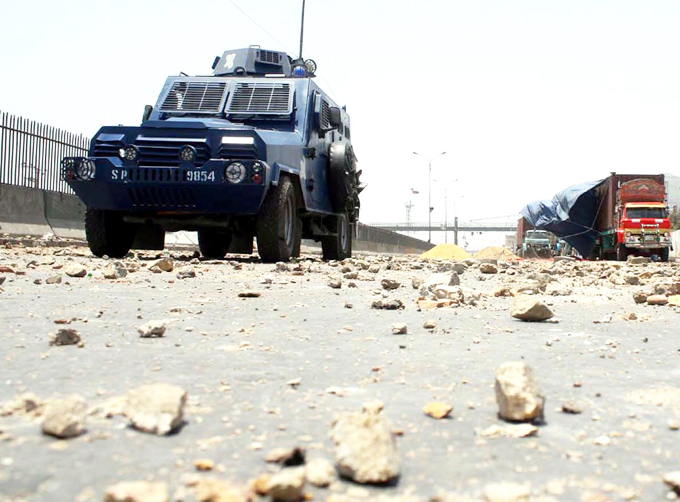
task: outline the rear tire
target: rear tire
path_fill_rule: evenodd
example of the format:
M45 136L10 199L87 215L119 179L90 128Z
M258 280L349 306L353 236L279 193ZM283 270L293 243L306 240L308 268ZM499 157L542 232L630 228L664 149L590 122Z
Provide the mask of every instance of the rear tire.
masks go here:
M299 257L300 251L302 226L299 218L295 188L291 180L286 176L281 176L278 185L271 187L261 207L257 222L256 231L258 254L264 262L272 263L289 260L293 257Z
M198 240L200 252L205 258L214 259L223 259L227 253L230 246L232 236L230 232L213 229L198 230Z
M616 260L619 261L626 261L628 257L629 253L627 248L623 245L617 245L616 250Z
M335 218L335 224L333 230L336 235L330 236L325 236L321 238L323 260L336 260L340 261L352 257L352 232L348 217L345 213Z
M92 209L87 209L85 215L85 229L87 241L91 251L95 256L102 257L106 255L111 258L123 258L130 250L134 241L136 230L135 226L123 221L122 214L117 212Z
M659 255L659 259L663 262L668 262L670 255L670 249L666 247L661 249Z

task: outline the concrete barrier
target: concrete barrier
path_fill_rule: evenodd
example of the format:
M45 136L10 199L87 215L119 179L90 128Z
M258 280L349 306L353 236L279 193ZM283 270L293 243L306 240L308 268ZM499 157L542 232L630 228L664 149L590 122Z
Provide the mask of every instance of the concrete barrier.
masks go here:
M0 233L19 235L43 235L48 232L52 232L58 237L64 238L85 239L84 220L85 207L79 199L73 195L3 184L0 184ZM358 236L353 243L353 250L384 253L419 254L434 246L430 243L393 232L359 224ZM197 245L197 237L195 232L166 233L166 245L180 244L189 245Z
M0 184L0 233L4 233L16 235L42 235L51 231L45 215L45 205L42 191L36 189Z
M64 193L43 191L46 219L56 237L64 238L85 239L84 222L85 206L76 196Z

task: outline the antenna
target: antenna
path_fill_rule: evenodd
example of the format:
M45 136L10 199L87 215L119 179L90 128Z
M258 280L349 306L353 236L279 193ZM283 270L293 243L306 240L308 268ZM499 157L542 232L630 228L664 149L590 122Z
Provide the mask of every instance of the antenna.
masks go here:
M304 19L305 9L305 1L307 0L303 0L302 3L302 12L301 21L300 40L299 59L302 60L303 44Z

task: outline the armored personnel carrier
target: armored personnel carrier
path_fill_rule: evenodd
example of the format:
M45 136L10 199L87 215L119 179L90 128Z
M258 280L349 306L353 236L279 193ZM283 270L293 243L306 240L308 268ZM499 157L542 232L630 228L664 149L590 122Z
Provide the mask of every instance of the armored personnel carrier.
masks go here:
M89 247L96 256L122 257L132 249L164 249L165 231L197 231L200 251L207 258L223 258L227 252L252 253L254 237L260 257L266 262L286 261L299 255L302 237L320 242L324 258L339 260L351 256L353 235L359 216L360 177L351 143L350 117L314 81L315 62L290 58L286 53L254 48L227 51L213 62L212 76L168 76L155 107L147 106L140 127L105 126L94 136L87 157L64 158L61 174L86 206L85 227Z

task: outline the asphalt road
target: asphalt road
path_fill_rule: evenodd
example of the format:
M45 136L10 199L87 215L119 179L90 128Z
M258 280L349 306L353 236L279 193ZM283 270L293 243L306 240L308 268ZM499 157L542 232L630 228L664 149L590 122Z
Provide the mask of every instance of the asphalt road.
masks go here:
M197 277L179 280L173 272L153 273L148 270L153 252L136 261L142 268L122 279L108 281L95 272L107 262L85 256L84 248L0 250L0 264L26 274L5 273L0 298L0 404L28 391L44 400L80 393L92 408L85 435L64 442L41 434L40 421L17 413L0 418L0 500L31 501L102 500L105 487L123 480L166 480L172 491L181 490L197 459L210 458L217 464L211 475L241 484L275 468L263 460L267 451L280 446L304 446L308 457L334 458L329 429L335 413L360 410L363 402L381 399L392 425L404 433L397 438L403 465L399 481L388 487L365 487L371 494L415 494L426 498L444 491L480 497L486 484L507 481L530 484L534 499L600 502L626 500L659 501L669 496L661 475L680 468L675 424L680 418L680 345L677 307L634 304L632 293L661 281L677 280L678 264L630 266L630 274L642 277L640 285L614 285L608 277L617 270L608 264L572 265L550 276L567 290L560 296L544 296L557 316L551 322L525 323L509 317L510 297L493 297L494 288L524 282L533 270L550 270L551 262L515 264L518 274L481 274L474 262L461 277L461 286L483 293L478 304L420 312L417 308L418 291L410 286L413 277L426 279L440 265L422 263L415 257L358 257L381 267L374 275L351 261L346 265L370 280L344 280L340 290L328 287L329 278L342 277L341 266L331 266L310 255L301 261L302 271L283 271L253 259L190 262L190 253L171 252L176 261L195 270ZM493 386L495 367L511 359L528 361L547 400L545 421L535 438L484 437L479 431L505 423L498 418ZM131 429L122 415L106 419L100 411L107 401L139 385L157 382L181 385L189 394L184 428L163 438ZM50 347L48 341L58 319L74 319L67 327L78 329L85 346ZM172 320L164 337L144 340L136 331L138 324L157 319ZM330 489L308 488L315 500L325 500L332 493L362 494L357 485L341 479ZM424 404L442 400L454 406L451 418L439 421L422 414ZM91 275L73 279L54 267L74 262L83 263ZM383 296L404 302L404 310L375 310L370 304ZM379 283L384 277L401 281L401 288L386 293ZM562 413L561 406L569 401L583 408L582 414ZM407 323L407 335L392 335L391 323ZM260 298L239 298L237 293L250 289L261 292ZM40 265L42 257L56 253L55 264ZM62 276L62 284L44 284L48 276ZM626 321L621 315L636 312L640 320ZM421 327L429 319L437 322L434 331Z

